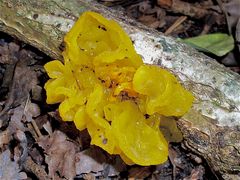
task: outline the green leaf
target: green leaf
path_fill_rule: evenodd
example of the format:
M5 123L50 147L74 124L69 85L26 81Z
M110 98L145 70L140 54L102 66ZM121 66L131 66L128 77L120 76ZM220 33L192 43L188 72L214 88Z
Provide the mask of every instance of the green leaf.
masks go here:
M201 51L210 53L214 54L218 56L222 56L233 50L234 46L234 41L233 37L226 34L220 33L214 33L216 34L212 34L197 36L198 37L189 38L182 40L184 42L197 49Z

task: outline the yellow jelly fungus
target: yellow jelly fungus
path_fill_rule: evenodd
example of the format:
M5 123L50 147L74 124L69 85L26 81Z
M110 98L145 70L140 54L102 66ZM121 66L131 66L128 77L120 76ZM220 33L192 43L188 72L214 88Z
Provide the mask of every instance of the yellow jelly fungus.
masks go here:
M193 97L191 93L186 90L180 85L175 76L166 70L155 66L146 65L142 65L142 66L138 68L133 78L133 89L139 93L147 96L146 103L146 113L150 115L154 114L156 112L163 115L168 116L180 116L186 113L191 105L193 101Z
M144 65L141 57L137 54L129 37L115 21L106 19L98 13L92 12L85 12L77 21L70 31L67 34L64 39L66 47L63 53L64 64L57 60L51 61L44 66L48 74L51 79L45 84L48 104L60 103L59 110L60 115L64 121L73 121L79 130L87 129L91 137L91 144L97 145L111 154L118 154L128 164L151 165L163 163L167 160L168 154L168 144L164 137L160 131L159 127L162 115L167 116L181 116L189 110L193 101L193 97L191 93L184 89L173 75L167 71L157 66L149 65Z

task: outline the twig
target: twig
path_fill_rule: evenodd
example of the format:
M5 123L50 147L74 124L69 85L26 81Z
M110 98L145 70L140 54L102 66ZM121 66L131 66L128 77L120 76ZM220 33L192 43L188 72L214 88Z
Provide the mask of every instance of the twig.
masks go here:
M42 135L35 121L33 120L32 119L31 123L38 137L41 138L42 136Z
M165 32L164 35L168 35L172 33L175 29L187 19L187 16L182 16L178 18Z
M45 171L43 167L35 163L31 158L31 157L28 156L26 159L25 163L24 164L24 168L25 170L34 174L39 178L37 179L42 179L46 180L50 179L46 172Z
M34 120L33 118L31 121L31 123L33 128L36 133L36 134L38 137L42 137L42 135L35 121ZM27 110L26 109L30 101L30 96L28 93L28 97L24 108L24 115Z

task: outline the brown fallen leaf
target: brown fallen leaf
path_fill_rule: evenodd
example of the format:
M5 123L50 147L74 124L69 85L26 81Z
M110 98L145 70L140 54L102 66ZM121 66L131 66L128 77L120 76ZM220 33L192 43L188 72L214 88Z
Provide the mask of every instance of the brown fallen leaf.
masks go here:
M173 0L169 1L163 0L165 1L159 0L157 2L160 7L164 8L168 11L174 12L175 13L179 13L188 16L198 19L200 19L206 16L207 15L215 13L209 10L197 3L191 3L180 0ZM215 14L219 16L220 16L219 19L222 16L219 14Z
M28 153L32 159L35 163L40 165L43 164L44 164L44 157L43 157L41 152L43 152L41 151L43 150L38 147L31 147Z
M229 22L230 28L232 28L236 27L238 20L240 17L240 10L239 12L240 6L240 1L238 0L230 0L226 3L223 3L223 6L227 12L229 16L228 18Z
M8 129L11 136L13 136L17 134L15 133L19 131L19 130L23 132L27 131L31 132L32 136L35 137L36 137L36 136L33 130L31 129L33 129L29 124L25 124L23 121L24 117L24 105L21 105L15 108L10 111L11 113L11 115L9 123L7 129Z
M126 171L127 170L127 166L120 157L121 156L115 156L114 159L113 157L111 162L108 162L110 163L106 165L103 173L105 176L106 177L112 177L117 176L121 173L120 172Z
M9 95L9 98L13 98L13 101L11 105L13 107L19 106L17 105L22 104L28 99L28 95L31 89L38 84L38 80L37 77L36 72L27 65L30 63L31 63L32 58L28 51L23 49L19 53L19 61L16 66L13 79L13 85L11 91Z
M106 157L103 153L99 148L90 148L76 154L76 160L77 158L76 167L76 172L78 175L82 174L86 174L91 172L98 173L104 170L104 165L105 165L107 161Z
M92 177L92 174L95 178L100 176L105 178L118 176L121 172L126 171L127 167L127 166L122 160L119 156L112 156L108 154L104 153L104 151L97 147L93 146L89 148L76 154L76 171L77 175L84 178L90 176L88 177ZM88 176L84 176L87 174Z
M173 6L172 5L172 0L159 0L157 1L158 5L162 6L160 7L165 7L165 8Z
M199 166L191 171L191 174L187 177L182 180L203 180L204 179L203 174L204 176L205 171L204 167L200 165L201 166Z
M21 179L20 171L19 166L15 161L12 161L10 156L11 156L10 150L6 150L0 154L0 179L3 180L14 180Z
M52 127L49 121L48 121L42 125L44 126L43 127L48 133L50 136L53 132Z
M32 94L32 99L36 101L43 101L42 93L43 89L41 86L37 85L35 86L34 86L31 92Z
M48 115L46 114L42 115L41 115L36 118L35 117L35 121L39 129L42 129L45 123L46 124L48 121L49 123L48 119Z
M11 134L13 134L18 130L25 131L26 129L26 128L23 123L22 120L24 113L24 105L22 105L17 107L12 110L12 113L8 127L9 130Z
M183 138L181 131L178 129L176 119L175 119L172 117L162 117L161 120L160 128L161 130L168 142L181 142Z
M40 115L40 110L39 106L35 103L33 103L28 99L26 103L26 105L24 109L24 114L27 122L32 122L34 117L36 117Z
M64 177L68 179L72 179L74 178L76 174L75 165L75 159L77 148L77 147L73 142L69 141L66 135L60 131L54 131L54 133L50 136L44 136L41 138L39 138L38 145L44 149L46 162L48 164L49 176L54 179L58 178L62 178Z
M152 15L142 15L138 20L142 23L152 28L162 28L166 23L164 19L164 18L159 19L155 17Z
M239 17L236 27L235 37L236 37L237 44L239 52L240 52L240 17Z
M90 140L90 136L89 137L88 133L82 133L87 131L80 131L78 130L73 122L63 122L62 119L59 114L58 110L56 111L48 112L48 114L52 119L52 123L54 120L55 128L57 125L57 129L62 132L66 134L69 137L75 141L79 141L78 140L80 136L82 141L84 139L85 139L83 143L83 144L88 145L89 148ZM82 142L80 145L80 148L84 149L86 148L83 148L82 144ZM85 144L86 140L87 142L87 144ZM83 135L85 138L83 138L82 139ZM88 138L89 140L87 140L86 138Z
M50 178L45 171L43 166L40 165L34 162L31 157L28 156L26 159L26 161L25 161L23 166L25 171L33 173L38 179L43 180L49 180Z
M83 177L84 180L95 180L96 178L93 174L89 173L88 174L84 174Z
M14 149L14 160L20 164L21 164L25 161L28 154L27 139L27 138L24 132L20 130L17 130L15 134L14 135L15 139L19 142L18 147L17 145Z
M4 42L1 46L0 44L0 63L5 64L13 64L17 62L18 60L17 56L16 58L16 53L18 53L20 48L21 47L17 44L13 42L7 43L8 42Z
M135 166L137 167L131 167L131 169L129 171L129 176L128 176L129 178L138 179L142 179L146 178L152 174L153 170L152 166L143 166L145 167L139 166Z
M4 109L0 112L0 127L6 125L9 118L7 115L11 109L20 105L25 105L29 95L30 90L35 86L37 85L38 81L37 77L36 72L27 65L32 63L31 62L33 58L32 54L28 52L29 51L23 49L19 52L14 55L20 60L16 63L16 64L13 77L11 80L11 84L9 86L9 90L8 97L4 105Z
M12 138L12 137L8 129L5 130L0 132L0 149L4 148L3 147L3 146L8 144Z

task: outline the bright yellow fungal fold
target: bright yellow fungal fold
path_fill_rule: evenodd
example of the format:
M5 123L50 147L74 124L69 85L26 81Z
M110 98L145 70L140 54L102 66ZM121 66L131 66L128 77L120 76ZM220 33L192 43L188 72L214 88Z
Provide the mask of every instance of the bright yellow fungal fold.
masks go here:
M63 53L64 60L64 64L59 61L55 60L48 63L44 66L50 78L45 85L47 96L47 103L51 104L60 103L59 110L60 115L64 121L73 121L79 130L87 129L91 137L91 144L97 145L111 154L119 154L127 164L151 165L163 163L167 160L168 154L168 144L159 129L161 115L168 116L181 116L188 111L193 101L193 97L191 93L184 89L173 75L167 71L157 66L149 65L144 65L141 57L137 54L129 37L115 21L106 19L99 14L92 12L85 12L78 20L64 38L66 48Z

